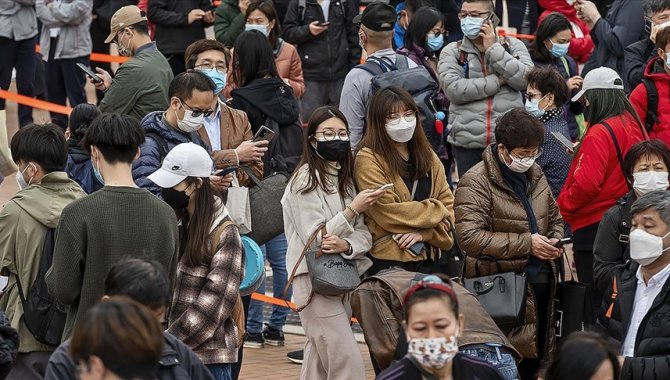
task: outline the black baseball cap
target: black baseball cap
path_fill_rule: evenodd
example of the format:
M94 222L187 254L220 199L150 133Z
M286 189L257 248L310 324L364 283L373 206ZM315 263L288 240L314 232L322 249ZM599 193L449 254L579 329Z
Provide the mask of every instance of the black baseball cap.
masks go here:
M379 1L375 1L366 7L362 14L360 14L354 17L353 22L357 24L361 24L367 28L374 31L388 31L394 29L397 18L397 14L395 10L391 5Z

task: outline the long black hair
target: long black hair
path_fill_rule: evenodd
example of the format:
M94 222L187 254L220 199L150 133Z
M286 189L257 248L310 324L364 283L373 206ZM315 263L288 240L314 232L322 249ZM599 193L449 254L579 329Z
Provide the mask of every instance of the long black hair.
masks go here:
M588 114L588 125L590 126L601 123L607 119L616 116L620 116L627 113L635 120L641 130L644 128L642 123L637 113L628 99L624 91L617 89L596 89L587 90L584 96L589 101ZM623 85L622 79L616 79L615 84Z
M243 32L236 40L234 46L232 80L241 87L248 85L254 79L269 77L279 78L274 56L273 49L267 37L262 33L255 30Z
M534 61L545 62L551 62L554 57L545 45L545 41L551 38L561 31L567 30L571 30L571 25L568 19L562 14L556 12L552 12L546 17L538 27L535 34L535 37L529 49L529 53Z
M430 50L427 45L427 35L434 27L437 23L441 21L444 29L446 26L445 17L440 11L433 7L422 7L414 14L408 27L404 38L405 46L411 48L413 44L415 44L423 49L427 55L434 55L435 53Z

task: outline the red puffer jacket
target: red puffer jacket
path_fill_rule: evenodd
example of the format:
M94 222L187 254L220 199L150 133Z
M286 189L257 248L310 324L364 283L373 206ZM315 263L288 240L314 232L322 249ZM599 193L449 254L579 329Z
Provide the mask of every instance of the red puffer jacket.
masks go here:
M663 67L664 63L662 59L658 57L648 63L644 73L644 77L652 80L658 94L658 107L657 111L658 117L658 121L649 132L650 139L659 139L664 142L667 146L670 146L670 76L665 71ZM648 102L646 86L641 82L632 92L630 96L630 100L644 126L647 119Z
M628 192L626 181L620 165L613 140L609 132L601 123L589 127L573 159L568 177L557 200L561 214L573 231L575 231L600 221L604 212L614 205L618 199ZM617 139L621 152L624 157L632 145L647 138L644 128L640 126L629 113L619 116L612 117L606 120L611 127Z
M573 6L568 5L565 0L538 0L539 6L546 10L540 16L538 20L538 26L551 12L557 12L566 16L572 25L572 37L569 48L568 55L575 59L579 63L584 63L588 60L589 56L594 48L594 44L591 37L588 25L577 17L577 13Z

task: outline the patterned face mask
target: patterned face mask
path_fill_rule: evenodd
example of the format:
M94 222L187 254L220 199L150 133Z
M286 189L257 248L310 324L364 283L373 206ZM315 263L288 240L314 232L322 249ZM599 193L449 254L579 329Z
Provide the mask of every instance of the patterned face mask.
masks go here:
M458 351L457 337L453 335L448 338L443 337L437 338L415 339L408 340L408 354L412 356L417 362L426 367L441 368L454 358Z

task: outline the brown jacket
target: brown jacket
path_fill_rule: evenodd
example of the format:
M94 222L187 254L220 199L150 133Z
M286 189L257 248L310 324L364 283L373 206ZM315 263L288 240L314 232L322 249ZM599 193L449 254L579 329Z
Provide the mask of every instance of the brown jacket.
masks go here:
M476 277L474 266L477 257L484 256L494 257L504 273L510 271L521 273L529 260L531 253L531 236L527 214L521 203L504 179L498 163L490 146L484 151L483 160L463 176L459 182L455 200L456 230L460 246L467 254L465 273L466 278ZM563 238L563 222L547 181L538 165L533 165L527 173L529 180L529 191L540 234L552 238ZM525 325L502 329L518 351L526 358L536 358L538 353L536 348L537 318L534 295L529 286L528 293ZM555 337L554 328L555 312L552 301L550 302L548 335L544 358L549 359L555 347ZM480 263L480 275L488 275L498 272L495 265ZM552 300L555 294L557 277L555 264L550 262L552 273L550 285Z
M216 169L224 169L238 164L234 148L238 147L243 141L252 140L253 136L246 112L234 109L220 102L221 111L220 120L220 142L221 150L212 152L212 157ZM252 169L255 175L259 178L263 178L263 163L260 161L252 163L240 163L240 165L249 165ZM251 186L252 184L248 176L241 170L237 170L237 176L241 186ZM205 128L197 129L197 133L208 146L211 152L211 143Z
M382 162L382 158L367 148L363 148L357 155L355 163L355 180L359 189L374 189L389 183L395 184L380 199L365 212L365 222L373 238L373 247L370 252L374 258L405 262L426 260L429 256L425 252L415 257L409 249L402 250L391 237L392 234L414 232L419 232L426 243L437 249L446 250L454 244L451 230L454 222L453 203L454 199L447 182L443 166L437 155L431 152L433 159L430 175L432 186L430 198L420 202L411 200L411 193L400 176L390 176ZM432 252L432 258L439 252Z

